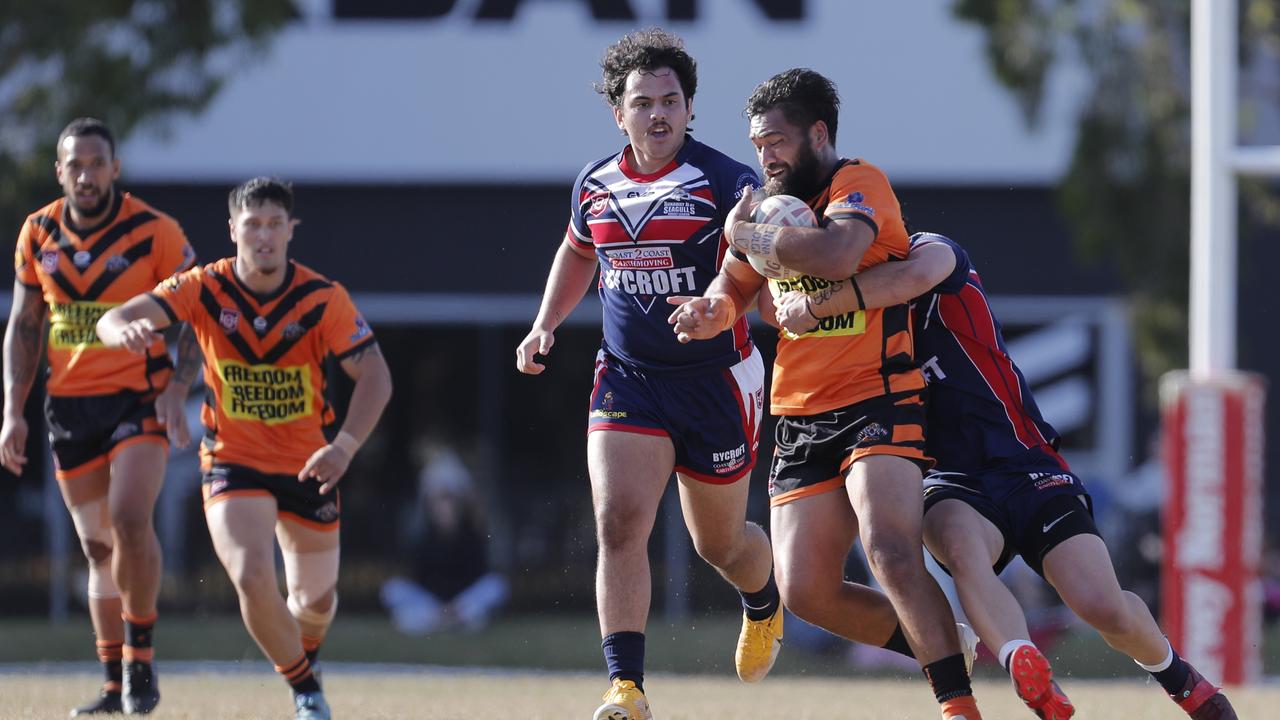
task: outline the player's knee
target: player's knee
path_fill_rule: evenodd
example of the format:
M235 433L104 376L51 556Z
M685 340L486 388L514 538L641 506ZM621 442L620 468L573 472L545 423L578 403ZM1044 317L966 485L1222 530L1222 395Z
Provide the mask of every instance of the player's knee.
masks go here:
M1132 624L1131 614L1122 594L1083 591L1072 595L1068 604L1071 610L1086 623L1105 635L1123 635L1127 633Z
M624 512L606 512L597 513L596 523L597 529L597 541L601 552L618 551L639 545L646 545L651 528L636 520L634 516Z
M135 545L147 542L154 536L151 513L148 509L131 506L112 509L111 518L113 531L120 545Z
M735 560L738 550L733 539L725 537L694 537L694 544L696 551L701 558L712 566L719 568L727 567Z
M918 580L923 571L923 559L920 547L911 545L898 536L887 534L873 534L867 548L868 561L881 583L889 586L904 587Z
M103 507L105 500L100 499L70 508L70 510L83 552L91 567L108 565L113 551L114 541L111 528L105 520Z
M229 576L238 593L243 597L251 599L259 599L274 594L278 596L279 592L274 565L264 562L243 560L227 568Z
M291 589L287 601L287 605L292 615L300 622L312 625L329 625L336 614L338 604L336 590L333 586L326 591L322 592L315 596L307 595L308 591Z

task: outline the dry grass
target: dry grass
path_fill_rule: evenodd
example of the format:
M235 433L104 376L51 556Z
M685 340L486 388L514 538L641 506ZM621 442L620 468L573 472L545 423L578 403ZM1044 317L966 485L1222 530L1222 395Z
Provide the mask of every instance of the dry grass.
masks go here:
M510 718L524 720L586 720L605 686L595 675L393 669L380 671L371 666L337 665L327 669L326 687L336 718L411 718L431 720ZM750 687L725 677L656 675L647 681L649 698L659 720L731 720L936 719L937 709L922 679L876 680L778 677ZM253 664L239 671L171 670L161 676L164 700L153 717L210 719L291 718L291 705L286 687L264 664ZM0 718L64 718L69 708L91 696L98 677L87 672L33 667L27 670L11 666L0 674ZM1065 686L1077 705L1079 718L1091 720L1139 720L1186 717L1152 684L1129 682L1069 681ZM975 687L987 720L1032 718L1004 682L980 681ZM1231 695L1241 718L1269 718L1280 703L1280 688L1235 689Z

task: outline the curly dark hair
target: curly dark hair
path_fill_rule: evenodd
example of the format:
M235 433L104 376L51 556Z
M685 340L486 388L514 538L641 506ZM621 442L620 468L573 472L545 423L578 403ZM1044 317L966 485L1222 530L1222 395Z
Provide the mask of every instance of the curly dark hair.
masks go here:
M749 117L762 114L774 108L780 108L788 123L807 129L819 120L824 121L827 127L830 144L835 147L840 99L834 83L823 75L806 68L793 68L773 76L756 87L747 102L745 112Z
M251 179L234 188L230 193L228 199L229 212L233 217L240 210L250 207L256 207L268 202L276 204L283 208L290 216L293 208L293 192L292 185L274 177L259 176Z
M607 48L601 62L602 80L594 85L594 89L605 97L610 106L617 107L621 105L628 75L634 70L649 71L664 67L670 67L678 77L686 102L691 101L697 89L697 71L696 62L684 49L684 43L680 38L660 28L654 27L629 33Z
M73 120L63 129L58 138L57 148L61 148L64 141L69 137L81 137L95 135L104 139L107 143L113 158L115 151L115 141L112 132L104 122L95 118L87 117L82 117Z

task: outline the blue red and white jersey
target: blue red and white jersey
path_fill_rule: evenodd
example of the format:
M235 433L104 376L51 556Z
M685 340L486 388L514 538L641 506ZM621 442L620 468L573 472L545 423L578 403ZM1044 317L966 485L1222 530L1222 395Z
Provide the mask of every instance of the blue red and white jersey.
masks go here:
M728 246L722 234L724 221L746 185L761 185L754 170L687 136L683 147L671 163L653 174L641 174L632 169L625 150L586 166L574 185L568 236L579 248L594 250L601 267L598 288L604 311L604 350L625 362L654 371L684 371L730 367L748 357L752 347L745 317L713 340L680 344L666 320L673 309L665 299L673 295L701 296L717 274Z
M956 267L947 279L913 302L916 352L929 385L926 452L936 460L939 471L975 473L996 465L1042 462L1046 456L1068 469L1056 450L1060 439L1056 430L1042 417L1023 375L1008 353L999 321L994 316L979 277L964 249L947 237L930 233L917 233L911 240L913 249L925 243L944 243L955 253Z

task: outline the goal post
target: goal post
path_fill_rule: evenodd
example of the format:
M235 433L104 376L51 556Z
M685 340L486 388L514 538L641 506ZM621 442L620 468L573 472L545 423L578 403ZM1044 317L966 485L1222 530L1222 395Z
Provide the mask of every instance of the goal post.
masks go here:
M1238 0L1193 0L1191 32L1192 70L1192 166L1191 193L1190 370L1166 374L1160 387L1163 449L1167 488L1163 518L1162 616L1171 641L1213 681L1234 684L1255 683L1261 679L1261 586L1259 580L1262 541L1263 465L1266 380L1259 375L1237 370L1237 313L1238 175L1280 176L1280 147L1237 147Z

